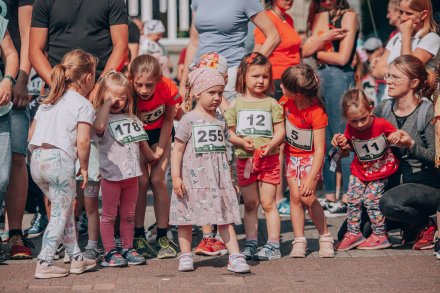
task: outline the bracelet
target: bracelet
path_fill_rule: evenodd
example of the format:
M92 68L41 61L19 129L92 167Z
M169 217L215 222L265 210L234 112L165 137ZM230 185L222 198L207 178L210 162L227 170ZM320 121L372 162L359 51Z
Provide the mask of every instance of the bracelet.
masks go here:
M4 75L4 78L9 79L10 83L11 81L12 86L15 86L16 82L15 78L10 75L6 75L8 74Z

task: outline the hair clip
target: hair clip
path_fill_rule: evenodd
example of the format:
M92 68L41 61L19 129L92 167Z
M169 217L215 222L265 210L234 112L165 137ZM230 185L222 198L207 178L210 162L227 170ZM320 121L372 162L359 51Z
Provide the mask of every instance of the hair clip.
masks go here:
M255 59L258 55L258 53L254 52L252 52L247 58L246 56L245 62L249 65L253 64L253 63Z

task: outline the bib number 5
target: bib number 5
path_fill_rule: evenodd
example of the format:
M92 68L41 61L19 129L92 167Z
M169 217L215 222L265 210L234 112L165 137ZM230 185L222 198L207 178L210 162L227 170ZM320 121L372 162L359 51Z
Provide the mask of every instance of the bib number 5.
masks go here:
M388 147L388 144L385 135L381 135L377 137L369 140L352 140L353 147L356 153L359 160L365 162L375 160L381 158L385 153Z
M194 125L192 131L194 142L194 149L196 154L208 153L217 152L226 152L226 147L224 134L222 128L218 125Z
M293 147L303 150L307 151L311 151L313 146L313 130L311 129L302 129L298 128L294 125L287 119L286 120L286 136L285 138L287 143Z

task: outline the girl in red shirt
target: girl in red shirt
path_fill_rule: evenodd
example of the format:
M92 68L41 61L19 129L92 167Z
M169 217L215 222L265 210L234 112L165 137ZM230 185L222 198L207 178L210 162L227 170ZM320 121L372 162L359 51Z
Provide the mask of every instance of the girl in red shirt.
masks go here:
M171 80L162 76L161 67L157 59L149 55L142 55L135 58L130 65L130 79L136 101L136 112L138 117L143 123L149 138L148 142L154 153L155 160L147 162L146 158L141 155L141 163L142 175L139 180L139 194L136 205L134 246L143 257L151 257L152 251L148 251L149 246L145 238L144 226L147 190L150 182L154 196L154 206L157 225L156 249L158 258L168 258L177 256L174 243L167 238L170 204L170 199L165 181L165 171L170 157L173 126L173 121L176 111L176 105L180 104L182 100L177 88Z
M323 210L316 197L316 185L322 178L322 169L325 151L325 131L328 124L328 119L323 106L318 98L319 78L312 68L306 64L287 68L281 77L281 86L284 95L280 101L286 118L285 157L285 173L290 190L291 208L291 217L295 238L290 257L305 257L307 250L307 242L304 236L304 208L306 208L317 228L320 236L319 241L319 257L334 257L333 238L328 229Z
M335 134L332 140L332 145L345 151L352 150L356 155L350 167L351 173L347 195L348 199L347 231L342 241L335 246L338 251L345 251L356 247L360 249L383 249L391 246L386 234L385 219L379 208L379 201L385 189L389 176L398 170L398 163L389 146L388 142L395 143L399 141L400 136L393 125L384 118L373 117L371 113L373 109L363 91L359 90L350 90L344 96L342 100L343 115L348 121L344 134L339 133ZM370 219L373 232L367 240L360 231L360 225L362 205L364 205Z

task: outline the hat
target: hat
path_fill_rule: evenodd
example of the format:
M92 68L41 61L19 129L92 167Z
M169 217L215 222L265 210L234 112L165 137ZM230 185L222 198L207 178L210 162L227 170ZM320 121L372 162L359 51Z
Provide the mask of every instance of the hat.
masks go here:
M144 34L148 35L149 34L163 33L165 32L165 28L163 24L160 20L153 19L153 20L146 21L144 24Z
M383 44L381 40L375 37L371 37L367 39L363 46L364 50L369 51L373 51L383 46Z
M218 85L223 86L225 85L225 81L223 75L217 70L212 68L204 67L202 68L198 68L190 72L188 76L188 84L190 89L192 89L194 95L198 95L208 89Z
M215 52L211 52L202 55L196 66L198 68L211 68L216 69L223 75L227 73L228 69L227 61L226 58L219 54Z

